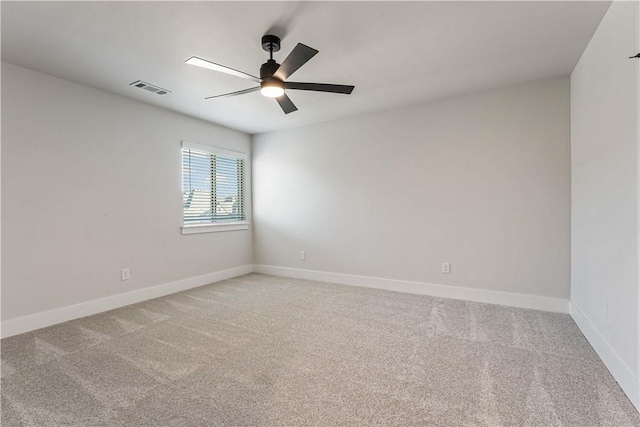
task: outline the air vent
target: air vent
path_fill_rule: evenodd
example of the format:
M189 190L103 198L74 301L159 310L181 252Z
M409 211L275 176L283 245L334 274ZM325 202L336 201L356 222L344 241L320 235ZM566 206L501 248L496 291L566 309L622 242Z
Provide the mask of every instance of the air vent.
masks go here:
M157 86L139 80L130 84L130 86L133 86L137 88L143 89L156 94L159 95L165 95L169 93L171 93L171 91L164 89L161 88Z

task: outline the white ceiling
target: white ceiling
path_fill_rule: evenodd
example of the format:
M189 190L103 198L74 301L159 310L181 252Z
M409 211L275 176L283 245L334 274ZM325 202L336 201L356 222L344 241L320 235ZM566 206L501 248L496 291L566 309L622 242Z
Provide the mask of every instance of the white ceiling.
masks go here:
M175 2L2 2L2 60L246 132L256 133L342 118L527 81L569 75L611 2L593 1L539 2ZM284 116L276 102L257 93L208 101L204 97L252 87L251 81L184 64L189 57L196 56L256 75L269 55L261 49L260 36L270 32L282 37L282 50L274 56L280 63L299 41L321 51L288 80L356 85L352 95L288 91L299 111ZM129 86L134 80L142 80L173 91L170 95L160 96Z

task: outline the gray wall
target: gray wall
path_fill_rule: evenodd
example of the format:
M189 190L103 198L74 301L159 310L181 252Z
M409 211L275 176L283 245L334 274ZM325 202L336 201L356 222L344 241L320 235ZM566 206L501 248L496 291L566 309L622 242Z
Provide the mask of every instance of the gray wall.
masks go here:
M600 354L625 390L630 394L629 387L635 387L632 399L638 407L638 224L638 179L639 85L640 67L637 60L629 61L628 57L640 51L640 19L637 2L614 2L611 6L571 76L572 145L572 274L571 297L572 303L588 321L587 327L595 329L595 335L604 341L604 351L611 354ZM625 365L618 370L612 363ZM608 315L605 319L605 304L608 304Z
M2 320L8 319L253 263L251 230L191 235L182 235L181 140L249 152L251 138L247 135L2 62ZM131 280L122 283L119 271L124 267L131 268Z
M570 282L570 137L569 78L562 78L492 91L356 118L257 135L253 137L254 233L254 259L259 264L485 289L568 299ZM441 262L452 262L451 275L441 275ZM306 251L307 261L298 260L301 250Z

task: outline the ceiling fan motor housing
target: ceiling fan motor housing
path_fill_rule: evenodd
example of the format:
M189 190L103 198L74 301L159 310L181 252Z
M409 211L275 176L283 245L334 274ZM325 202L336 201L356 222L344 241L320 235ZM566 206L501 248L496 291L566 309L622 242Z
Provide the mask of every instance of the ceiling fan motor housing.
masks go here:
M271 78L273 75L278 69L280 65L275 60L271 59L269 59L266 63L262 64L260 71L260 78L263 79Z

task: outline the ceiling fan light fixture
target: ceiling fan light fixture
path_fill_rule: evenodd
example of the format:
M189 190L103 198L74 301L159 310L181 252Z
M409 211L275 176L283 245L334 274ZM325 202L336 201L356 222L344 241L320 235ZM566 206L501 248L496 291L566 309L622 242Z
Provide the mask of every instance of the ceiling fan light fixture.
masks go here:
M264 79L262 83L261 82L261 87L260 91L263 96L268 97L275 98L284 95L284 86L282 82L276 79Z

